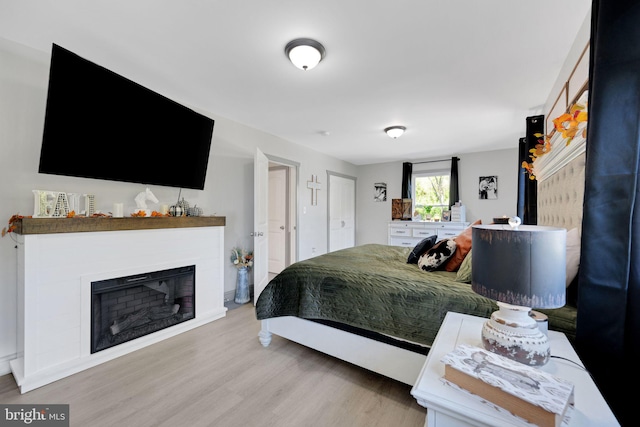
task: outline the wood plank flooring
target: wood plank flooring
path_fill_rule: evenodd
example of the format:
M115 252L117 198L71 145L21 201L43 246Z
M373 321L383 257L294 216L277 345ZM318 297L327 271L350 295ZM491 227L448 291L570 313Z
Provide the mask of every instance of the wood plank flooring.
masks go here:
M47 404L62 403L70 405L70 425L79 427L126 426L132 427L157 426L279 427L298 426L376 426L385 427L424 426L426 412L410 394L411 387L275 336L270 346L265 348L260 345L257 336L260 326L251 303L227 312L224 318L22 395L11 374L0 377L0 402L7 404Z

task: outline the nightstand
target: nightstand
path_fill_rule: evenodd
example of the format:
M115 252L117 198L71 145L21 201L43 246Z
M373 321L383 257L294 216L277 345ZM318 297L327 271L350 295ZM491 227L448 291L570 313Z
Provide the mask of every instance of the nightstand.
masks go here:
M452 312L448 312L441 326L421 372L411 392L421 406L428 408L425 426L434 427L484 426L488 427L527 426L531 425L512 416L503 414L475 397L445 384L441 379L444 373L444 364L440 361L443 356L453 350L459 344L466 344L483 347L480 339L482 326L486 319ZM550 361L540 369L558 377L566 379L574 384L575 405L571 415L571 420L568 426L599 426L620 426L618 422L587 371L582 368L582 363L564 334L553 331L548 331L552 357Z

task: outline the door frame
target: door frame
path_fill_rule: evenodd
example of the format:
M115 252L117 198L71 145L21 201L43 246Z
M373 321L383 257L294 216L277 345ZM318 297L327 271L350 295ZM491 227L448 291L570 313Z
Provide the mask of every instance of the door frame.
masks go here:
M271 210L271 198L274 196L271 192L274 173L279 172L283 173L284 180L284 184L279 191L283 191L284 204L283 208L284 212L280 228L284 231L284 239L283 243L284 247L282 253L282 262L286 268L290 263L291 257L291 222L292 211L290 194L291 180L291 168L285 165L269 162L269 200L267 201ZM272 274L277 271L281 271L281 269L272 269L273 254L270 248L268 273ZM269 231L271 235L272 229L271 218L269 218Z
M290 228L288 232L294 235L287 238L287 266L299 260L299 221L298 196L300 173L299 175L300 163L287 159L271 155L265 154L269 162L284 166L289 168L289 183L287 191L288 193L287 197L289 206L289 222ZM294 177L291 179L292 172ZM293 250L290 249L294 246Z

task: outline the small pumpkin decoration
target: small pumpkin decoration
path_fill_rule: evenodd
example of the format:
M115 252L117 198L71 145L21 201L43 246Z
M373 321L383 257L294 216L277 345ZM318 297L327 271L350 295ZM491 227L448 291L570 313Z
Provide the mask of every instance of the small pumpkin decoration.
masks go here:
M184 209L179 205L173 205L169 207L169 215L175 217L179 217L184 216Z

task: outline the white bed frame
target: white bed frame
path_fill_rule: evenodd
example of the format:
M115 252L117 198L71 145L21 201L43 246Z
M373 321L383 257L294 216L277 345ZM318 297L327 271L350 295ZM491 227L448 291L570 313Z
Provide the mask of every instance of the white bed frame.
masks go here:
M377 373L410 385L414 384L426 360L426 355L421 354L318 323L295 317L287 316L262 320L262 327L259 333L259 340L264 347L269 345L274 334Z

